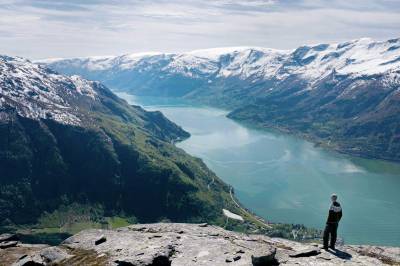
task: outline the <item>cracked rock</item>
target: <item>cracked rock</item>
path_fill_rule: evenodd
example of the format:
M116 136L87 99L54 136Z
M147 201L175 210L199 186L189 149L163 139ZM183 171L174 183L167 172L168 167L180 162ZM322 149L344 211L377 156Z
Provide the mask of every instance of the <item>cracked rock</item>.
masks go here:
M107 239L106 238L103 234L102 236L101 236L97 239L96 239L94 243L96 244L94 245L99 245L105 242L106 242Z
M4 249L12 247L14 247L20 242L16 241L3 241L5 242L1 242L0 245L0 249Z
M40 251L40 255L44 261L44 262L49 263L57 263L65 259L72 257L71 255L70 255L65 251L57 247L48 247L50 248L46 248Z
M17 261L13 266L44 265L58 264L63 265L90 265L125 266L218 266L229 265L237 266L298 265L304 266L315 265L334 266L338 265L355 266L400 265L400 248L368 246L351 246L345 245L336 250L323 251L314 243L307 244L278 238L272 238L262 235L250 235L228 231L214 225L200 226L196 224L164 223L156 224L133 225L115 230L107 230L95 229L85 230L67 239L58 247L43 246L35 248L20 243L15 247L0 250L0 261L7 260L6 265L12 265L12 262ZM100 244L95 244L98 239L107 239ZM12 259L4 257L8 253L13 254Z
M320 249L319 248L311 247L309 248L308 248L296 251L288 256L296 258L299 257L306 257L315 256L321 253Z

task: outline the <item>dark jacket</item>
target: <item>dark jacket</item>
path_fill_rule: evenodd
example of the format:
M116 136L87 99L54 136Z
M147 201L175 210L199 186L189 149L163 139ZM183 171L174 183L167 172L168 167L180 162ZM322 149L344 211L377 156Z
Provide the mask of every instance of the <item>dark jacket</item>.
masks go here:
M339 222L342 217L342 210L341 205L337 202L333 202L330 207L329 211L328 220L327 218L327 223L335 223L335 224L339 223Z

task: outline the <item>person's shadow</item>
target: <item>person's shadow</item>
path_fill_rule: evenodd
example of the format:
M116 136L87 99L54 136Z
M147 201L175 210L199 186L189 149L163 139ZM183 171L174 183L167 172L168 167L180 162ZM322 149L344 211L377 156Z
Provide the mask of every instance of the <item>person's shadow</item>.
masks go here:
M328 252L342 259L346 260L350 260L352 257L352 255L348 253L337 249L333 250L329 249Z

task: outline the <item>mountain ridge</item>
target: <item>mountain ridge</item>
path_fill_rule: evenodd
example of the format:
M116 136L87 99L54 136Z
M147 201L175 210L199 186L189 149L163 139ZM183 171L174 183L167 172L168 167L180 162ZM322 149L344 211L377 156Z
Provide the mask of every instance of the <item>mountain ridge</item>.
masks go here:
M399 100L400 70L400 38L378 41L364 38L337 44L323 44L304 46L288 51L240 48L225 54L223 50L204 50L193 53L148 56L132 59L125 56L97 60L85 59L69 59L52 62L48 66L66 74L78 74L90 79L103 81L113 89L138 95L178 97L231 110L230 118L261 128L274 128L303 136L322 146L342 152L358 156L399 161L400 142L398 135L400 120Z
M39 219L58 211L59 206L71 206L75 203L92 206L91 212L98 207L108 216L125 214L144 221L157 221L161 219L188 221L200 220L217 223L223 221L222 208L228 208L235 212L236 208L230 199L229 187L211 172L202 161L187 154L171 143L189 137L188 133L158 112L148 112L138 106L132 106L112 93L108 88L98 82L87 81L79 77L67 77L21 58L2 56L0 62L0 225L36 223ZM211 180L214 184L209 187Z
M363 65L362 63L374 63L370 61L376 60L383 55L384 49L388 52L394 51L399 49L399 39L392 39L385 41L374 41L369 38L362 38L346 42L330 44L326 43L308 45L304 45L292 50L281 50L269 48L245 46L241 47L224 47L196 50L180 53L163 53L159 52L149 53L140 53L126 54L119 56L109 56L49 59L37 60L34 62L50 65L57 69L56 63L64 61L64 64L75 61L90 70L103 70L112 68L127 69L135 67L138 61L155 57L171 57L176 61L171 63L175 66L179 63L185 63L190 66L190 63L196 64L195 60L207 59L217 61L222 57L229 54L235 54L240 55L244 53L250 54L253 52L259 52L266 56L272 56L268 59L275 59L280 56L285 56L284 60L297 60L302 59L303 61L298 63L303 66L309 64L319 52L322 60L328 60L349 53L346 58L353 54L354 59L361 61L364 56L365 62L350 62L353 63L361 63L359 69L345 69L341 74L351 73L370 74L375 74L384 72L388 69L382 66L393 64L395 68L399 68L398 57L400 52L396 51L393 56L388 56L384 62L375 62L374 67L380 66L382 69L375 69L376 72L367 72L367 66ZM334 67L340 73L338 68L342 67L346 68L346 64L340 63ZM363 56L357 53L371 51ZM334 68L330 65L328 65L328 72ZM322 73L317 73L316 77L320 77ZM188 61L193 58L193 62ZM188 71L189 75L194 75ZM307 58L303 58L306 54Z

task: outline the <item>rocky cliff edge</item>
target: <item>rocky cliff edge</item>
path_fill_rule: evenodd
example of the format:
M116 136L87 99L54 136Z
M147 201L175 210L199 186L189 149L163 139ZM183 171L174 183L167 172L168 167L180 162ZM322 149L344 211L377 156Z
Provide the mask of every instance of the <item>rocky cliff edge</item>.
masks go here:
M85 230L67 239L60 246L52 247L44 245L33 245L23 244L14 239L12 235L0 235L0 265L26 266L31 265L112 265L155 266L174 265L178 266L203 265L317 265L400 265L400 248L388 247L346 245L337 247L337 250L324 251L320 244L314 243L305 244L278 238L272 238L261 235L250 235L228 231L219 227L203 224L158 223L159 224L138 224L114 230L103 230L97 229Z

